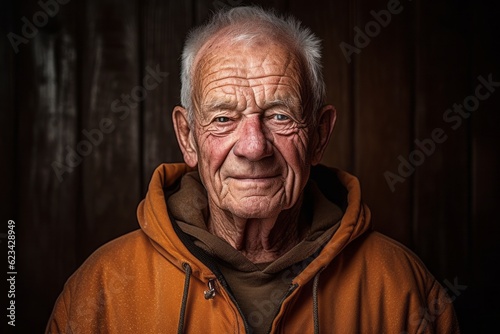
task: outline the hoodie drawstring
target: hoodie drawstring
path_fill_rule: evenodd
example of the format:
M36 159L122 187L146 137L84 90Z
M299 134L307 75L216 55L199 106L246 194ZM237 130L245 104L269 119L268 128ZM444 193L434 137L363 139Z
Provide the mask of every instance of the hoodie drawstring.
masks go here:
M319 317L319 308L318 295L319 279L320 275L324 269L323 267L322 269L317 272L314 278L313 285L313 308L314 328L314 332L315 334L319 334L320 332Z
M182 334L183 332L185 314L188 295L190 282L190 278L191 276L192 270L189 264L187 263L183 263L183 267L186 275L185 279L184 288L181 306L178 328L178 334Z
M182 334L184 329L184 324L187 301L189 291L190 279L192 273L192 269L188 263L183 263L183 267L186 275L185 279L184 288L181 306L178 328L178 334ZM314 330L315 334L320 334L319 313L318 290L319 288L319 279L322 272L325 268L320 269L314 277L313 286L313 308ZM209 284L209 291L205 291L205 299L211 299L215 296L215 291L212 280Z

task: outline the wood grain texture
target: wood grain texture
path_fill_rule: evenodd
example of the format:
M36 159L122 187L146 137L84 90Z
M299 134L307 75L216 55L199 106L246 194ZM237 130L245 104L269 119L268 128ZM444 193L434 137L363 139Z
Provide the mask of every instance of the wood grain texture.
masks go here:
M2 203L2 217L9 219L14 219L16 203L15 199L16 195L15 181L16 177L16 151L15 149L17 125L16 113L14 111L14 89L15 65L14 61L15 53L14 49L8 39L4 38L0 44L0 57L3 61L0 64L0 96L0 100L3 101L0 111L0 155L2 159L0 166L0 174L2 178L1 185L3 190L0 194L0 203ZM5 37L9 33L14 31L13 13L14 9L12 3L3 3L0 12L0 34ZM6 225L1 230L3 234L6 230Z
M17 177L17 125L18 124L16 115L14 102L15 62L15 51L8 39L4 38L0 44L0 101L2 101L2 106L0 109L0 155L1 159L0 168L0 185L2 190L0 193L0 216L2 220L2 224L0 228L1 237L0 241L1 249L8 251L8 225L9 219L19 223L18 210L18 190L16 181ZM5 36L9 33L15 31L14 22L14 11L13 4L4 2L1 6L0 11L0 35ZM7 333L8 324L5 320L0 327ZM5 296L2 306L8 307ZM18 228L14 231L18 232Z
M417 7L418 16L417 37L417 64L415 73L416 83L416 108L414 126L414 136L411 149L420 156L414 173L415 191L413 207L414 213L414 242L417 253L427 262L433 273L439 277L451 280L457 276L463 281L467 280L465 267L461 264L467 263L467 248L470 211L470 181L469 122L465 120L459 125L448 121L449 109L453 109L454 104L462 104L465 98L471 93L470 70L470 53L465 51L470 43L470 27L466 19L468 11L467 6L448 6L444 3L434 3L418 2ZM440 132L440 136L432 135Z
M469 233L471 241L472 262L471 271L472 279L469 285L469 294L465 300L462 320L468 322L463 325L471 332L492 332L498 328L498 320L500 316L498 280L500 272L498 265L500 261L500 228L497 209L500 201L500 157L499 153L500 141L500 24L498 18L500 7L497 2L483 0L476 2L471 10L472 15L473 41L469 47L473 52L473 64L472 75L473 83L470 88L474 89L479 83L477 77L481 76L486 79L490 76L495 85L489 85L491 95L482 100L477 110L471 112L470 122L472 123L472 227ZM482 88L481 93L487 93Z
M47 321L56 298L68 276L75 270L77 265L76 254L77 205L79 189L79 172L67 173L62 181L52 167L54 161L65 162L65 147L75 145L78 113L76 107L77 83L75 79L76 71L76 43L75 38L74 7L68 5L47 25L40 28L37 34L20 51L16 56L16 81L15 86L16 112L19 119L19 132L17 147L19 151L18 178L15 182L18 186L19 204L17 227L17 295L17 328L21 333L41 332ZM40 9L33 3L24 3L18 14L32 17L31 13Z
M168 73L156 87L148 91L148 96L143 105L142 149L143 153L143 193L154 170L161 162L178 162L183 161L176 139L171 118L172 108L180 103L180 62L184 38L193 24L192 19L192 6L191 1L173 2L151 1L143 2L141 14L141 53L144 63L142 70L143 75L148 75L143 68L147 67L152 68Z
M83 180L82 184L81 211L79 225L78 256L82 260L103 243L128 231L138 228L136 220L136 208L140 199L139 122L140 103L144 97L140 77L138 24L137 9L134 1L125 5L119 0L93 0L82 3L83 18L79 25L82 43L81 56L81 129L79 133L79 144L83 153L81 167Z
M387 0L371 1L359 0L357 8L358 19L356 27L367 35L367 42L357 42L359 54L353 54L353 62L356 67L355 76L355 142L354 146L355 162L354 170L361 182L365 200L372 211L374 225L376 229L406 244L411 246L411 221L412 217L411 198L412 194L411 179L398 185L392 192L383 174L387 171L393 171L398 167L398 155L407 155L410 150L411 127L413 83L413 36L412 25L414 21L415 9L412 3L401 3L390 17L385 27L374 18L372 12L387 11ZM352 45L356 46L356 36L361 34L356 32Z

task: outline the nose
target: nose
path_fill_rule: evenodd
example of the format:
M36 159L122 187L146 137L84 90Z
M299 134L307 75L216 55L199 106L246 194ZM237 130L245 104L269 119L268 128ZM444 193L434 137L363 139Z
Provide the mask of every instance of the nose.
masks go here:
M245 117L242 121L240 130L238 134L239 136L238 140L234 146L233 151L236 156L252 161L258 161L271 155L272 155L272 145L266 137L261 118L255 115L256 116Z

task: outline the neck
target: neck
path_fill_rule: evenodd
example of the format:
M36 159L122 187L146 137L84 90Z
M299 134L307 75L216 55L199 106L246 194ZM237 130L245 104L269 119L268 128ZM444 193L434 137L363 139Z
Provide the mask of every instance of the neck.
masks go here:
M301 204L301 199L292 208L282 211L278 216L269 218L245 218L237 217L216 207L210 206L210 217L208 223L208 228L210 232L223 239L236 249L238 250L253 263L265 263L274 261L296 245L301 239L301 232L299 226L299 220Z

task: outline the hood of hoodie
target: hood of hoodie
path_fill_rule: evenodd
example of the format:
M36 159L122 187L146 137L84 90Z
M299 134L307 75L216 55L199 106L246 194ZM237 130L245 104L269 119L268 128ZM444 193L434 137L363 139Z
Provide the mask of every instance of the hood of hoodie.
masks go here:
M216 277L211 270L186 247L179 237L171 221L170 214L166 200L170 193L175 192L183 175L191 171L195 170L184 164L162 164L155 170L145 198L140 204L138 210L138 218L141 228L150 239L153 245L162 255L183 271L183 263L189 263L192 269L192 275L204 280ZM321 192L331 201L337 204L344 212L340 225L332 238L328 241L315 259L311 262L307 266L293 281L294 284L303 285L312 279L316 274L330 263L349 243L371 228L369 209L362 203L359 182L354 176L340 170L321 166L311 168L311 179L316 180ZM200 192L199 196L194 196L190 199L191 203L186 203L186 207L206 207L206 195Z

